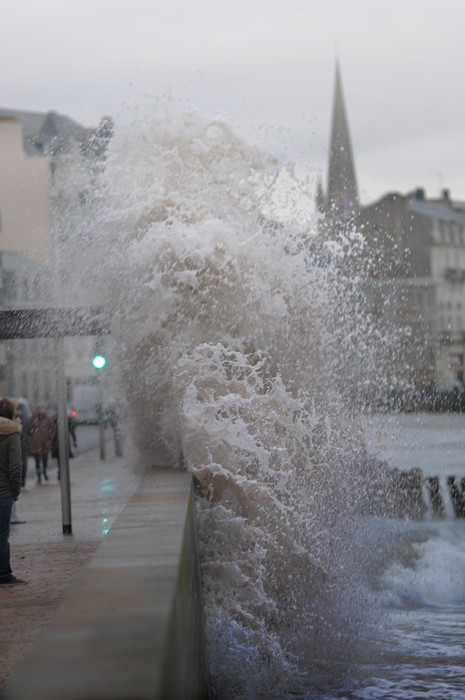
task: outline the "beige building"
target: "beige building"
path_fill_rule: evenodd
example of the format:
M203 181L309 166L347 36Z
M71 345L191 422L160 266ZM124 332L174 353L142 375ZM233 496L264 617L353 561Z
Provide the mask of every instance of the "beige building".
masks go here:
M50 227L48 185L48 175L49 165L46 157L35 158L27 156L23 144L23 128L21 122L12 117L0 116L0 214L1 218L0 239L0 251L24 254L27 258L45 268L50 267Z

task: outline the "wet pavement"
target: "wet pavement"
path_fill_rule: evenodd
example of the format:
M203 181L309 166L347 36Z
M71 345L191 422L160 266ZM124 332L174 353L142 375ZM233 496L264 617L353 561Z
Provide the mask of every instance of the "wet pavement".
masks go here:
M110 700L183 698L189 700L209 697L204 640L200 568L198 555L192 475L177 469L150 467L139 487L121 513L78 578L44 634L39 639L7 687L4 700Z
M26 523L13 525L10 538L12 568L15 575L28 580L27 586L0 589L0 611L2 622L0 630L0 688L4 687L6 681L27 653L31 645L44 629L58 606L66 596L70 587L139 485L141 476L136 474L127 466L125 458L115 457L113 441L106 442L107 459L102 463L97 449L79 453L70 461L73 534L64 536L62 532L60 484L57 478L56 460L52 460L48 471L49 481L38 485L36 481L34 461L30 459L26 486L17 503L17 515L26 520Z

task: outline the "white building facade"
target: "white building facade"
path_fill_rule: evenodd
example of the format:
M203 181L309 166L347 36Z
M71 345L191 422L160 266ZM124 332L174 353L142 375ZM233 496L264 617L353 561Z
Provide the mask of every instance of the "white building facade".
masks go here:
M58 306L77 306L85 302L85 294L80 295L78 280L85 279L85 271L80 253L85 242L79 238L85 231L85 216L92 204L98 162L108 141L99 137L99 130L85 128L67 117L53 113L49 114L0 109L0 250L2 291L1 307L13 309ZM53 341L36 339L0 342L0 394L27 398L33 404L44 403L52 407L55 402L55 363ZM90 338L69 338L65 342L68 401L72 403L75 386L94 384L97 380L91 363L96 341ZM100 133L108 134L108 121L103 121Z

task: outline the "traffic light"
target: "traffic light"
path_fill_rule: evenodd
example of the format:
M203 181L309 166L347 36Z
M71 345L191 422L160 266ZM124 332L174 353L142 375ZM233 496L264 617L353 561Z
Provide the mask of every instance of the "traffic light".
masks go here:
M97 369L101 369L105 366L106 362L106 361L105 357L99 354L95 356L94 357L92 361L93 366Z

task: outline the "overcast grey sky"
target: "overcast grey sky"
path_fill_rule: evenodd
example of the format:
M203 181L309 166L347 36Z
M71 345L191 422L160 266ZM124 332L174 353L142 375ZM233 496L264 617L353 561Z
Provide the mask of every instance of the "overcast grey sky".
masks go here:
M218 110L247 128L250 138L260 140L266 132L271 143L290 152L294 160L318 170L326 167L337 42L362 202L368 202L388 190L405 191L422 184L430 195L436 195L441 187L450 187L453 197L465 199L465 2L461 0L185 0L0 0L0 107L46 111L53 109L67 114L89 126L97 124L102 114L111 114L122 120L151 109L152 97L170 89L173 96L209 113ZM263 120L274 127L257 130Z

